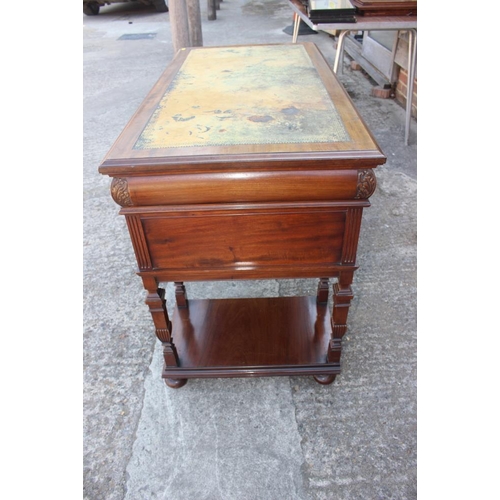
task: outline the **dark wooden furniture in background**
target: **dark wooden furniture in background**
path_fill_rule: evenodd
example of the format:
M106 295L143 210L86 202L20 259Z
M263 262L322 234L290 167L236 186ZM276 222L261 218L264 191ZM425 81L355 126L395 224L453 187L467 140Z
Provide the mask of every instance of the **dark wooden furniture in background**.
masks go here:
M358 14L366 16L417 16L417 0L349 0L356 8Z
M120 206L127 223L157 336L163 345L164 363L163 377L169 387L179 387L193 377L241 377L287 375L312 375L319 383L331 383L340 371L341 339L346 329L362 214L376 185L373 169L386 159L314 43L188 49L179 51L102 162L98 171L112 177L111 196ZM318 296L205 300L187 300L185 281L299 278L319 277ZM176 308L171 321L166 308L165 291L159 284L169 282L175 283ZM335 277L332 315L327 307L331 279Z

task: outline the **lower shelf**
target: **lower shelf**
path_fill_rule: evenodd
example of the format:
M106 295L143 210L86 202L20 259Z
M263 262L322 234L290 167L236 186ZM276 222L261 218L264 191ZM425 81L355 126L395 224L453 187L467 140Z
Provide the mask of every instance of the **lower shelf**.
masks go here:
M172 338L180 360L180 367L164 367L163 378L246 377L289 375L323 375L340 373L340 363L325 363L331 330L329 310L327 304L317 304L316 297L279 297L274 298L219 299L215 300L190 300L187 308L176 308L173 318Z

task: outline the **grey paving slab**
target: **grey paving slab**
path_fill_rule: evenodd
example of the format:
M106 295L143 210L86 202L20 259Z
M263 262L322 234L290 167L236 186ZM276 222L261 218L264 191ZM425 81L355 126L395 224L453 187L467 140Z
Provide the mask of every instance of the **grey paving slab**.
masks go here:
M297 428L289 378L281 377L244 380L240 379L191 380L181 391L167 391L158 376L161 372L163 360L161 349L157 349L146 382L144 405L131 460L127 468L128 477L126 499L131 500L141 498L182 500L187 498L204 500L219 499L239 499L243 500L287 498L291 500L304 498L301 469L302 465L301 438Z
M307 376L252 379L193 380L180 390L168 390L160 378L161 360L140 280L136 275L133 252L123 219L109 195L109 180L96 172L100 161L173 56L168 13L158 14L151 8L131 4L106 6L96 17L84 17L84 361L84 498L88 500L197 499L394 499L416 499L416 152L416 123L412 122L411 145L404 146L404 111L395 101L372 98L371 83L362 73L346 70L340 79L387 156L387 164L377 169L378 187L371 199L373 206L364 212L358 259L360 267L355 276L353 304L343 350L343 372L331 386L320 386ZM223 0L217 21L207 22L202 4L204 44L208 46L292 41L282 30L293 21L285 1ZM315 280L271 280L263 282L192 283L187 286L190 297L273 296L315 292ZM332 39L326 34L299 37L316 43L331 64L335 54ZM123 34L157 33L152 39L118 40ZM167 287L169 309L174 301L171 285Z

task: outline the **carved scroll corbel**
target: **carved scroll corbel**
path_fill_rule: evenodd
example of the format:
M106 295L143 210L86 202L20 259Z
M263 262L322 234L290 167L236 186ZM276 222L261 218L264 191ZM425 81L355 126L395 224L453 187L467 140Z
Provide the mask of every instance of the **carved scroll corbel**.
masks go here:
M119 205L123 207L131 206L133 205L128 188L128 183L126 179L122 178L113 178L111 185L111 195L114 201Z
M376 188L376 178L374 173L372 169L365 170L358 170L357 190L356 191L355 199L366 199L370 197L374 192Z

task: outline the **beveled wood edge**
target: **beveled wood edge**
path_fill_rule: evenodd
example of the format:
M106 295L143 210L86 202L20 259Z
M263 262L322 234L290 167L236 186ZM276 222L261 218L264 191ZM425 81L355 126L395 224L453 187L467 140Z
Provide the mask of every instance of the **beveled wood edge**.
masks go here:
M307 365L270 365L237 367L239 366L197 367L198 368L168 367L164 366L162 374L162 378L212 378L251 377L280 376L305 375L341 374L341 368L340 363L315 363Z
M158 215L159 216L164 216L168 214L174 217L176 213L186 215L186 213L194 214L208 212L214 216L225 214L239 213L244 210L248 214L271 210L302 213L306 210L307 212L316 211L321 212L331 210L347 210L354 207L368 208L372 205L368 199L355 199L351 200L321 201L305 202L301 202L299 207L296 202L283 202L227 203L214 205L210 204L166 205L127 207L121 207L119 215L132 215L136 214L145 217Z
M141 277L153 277L163 283L179 281L187 282L196 281L230 281L235 279L240 280L288 279L301 279L325 277L330 278L337 278L341 272L353 272L357 270L359 266L351 264L330 263L332 264L321 266L302 266L298 269L297 265L283 266L272 266L266 267L260 266L243 268L235 266L231 268L181 269L149 269L137 270L136 274Z
M312 168L319 170L326 169L344 169L351 170L359 168L375 168L386 163L387 158L379 150L359 151L352 150L337 152L328 151L322 152L268 153L261 153L250 156L246 155L205 155L193 157L161 158L119 159L107 159L98 168L99 173L111 176L155 175L161 173L178 173L219 172L232 171L243 172L247 170L264 170L268 171L281 170L307 170L304 166L304 162L308 162Z

